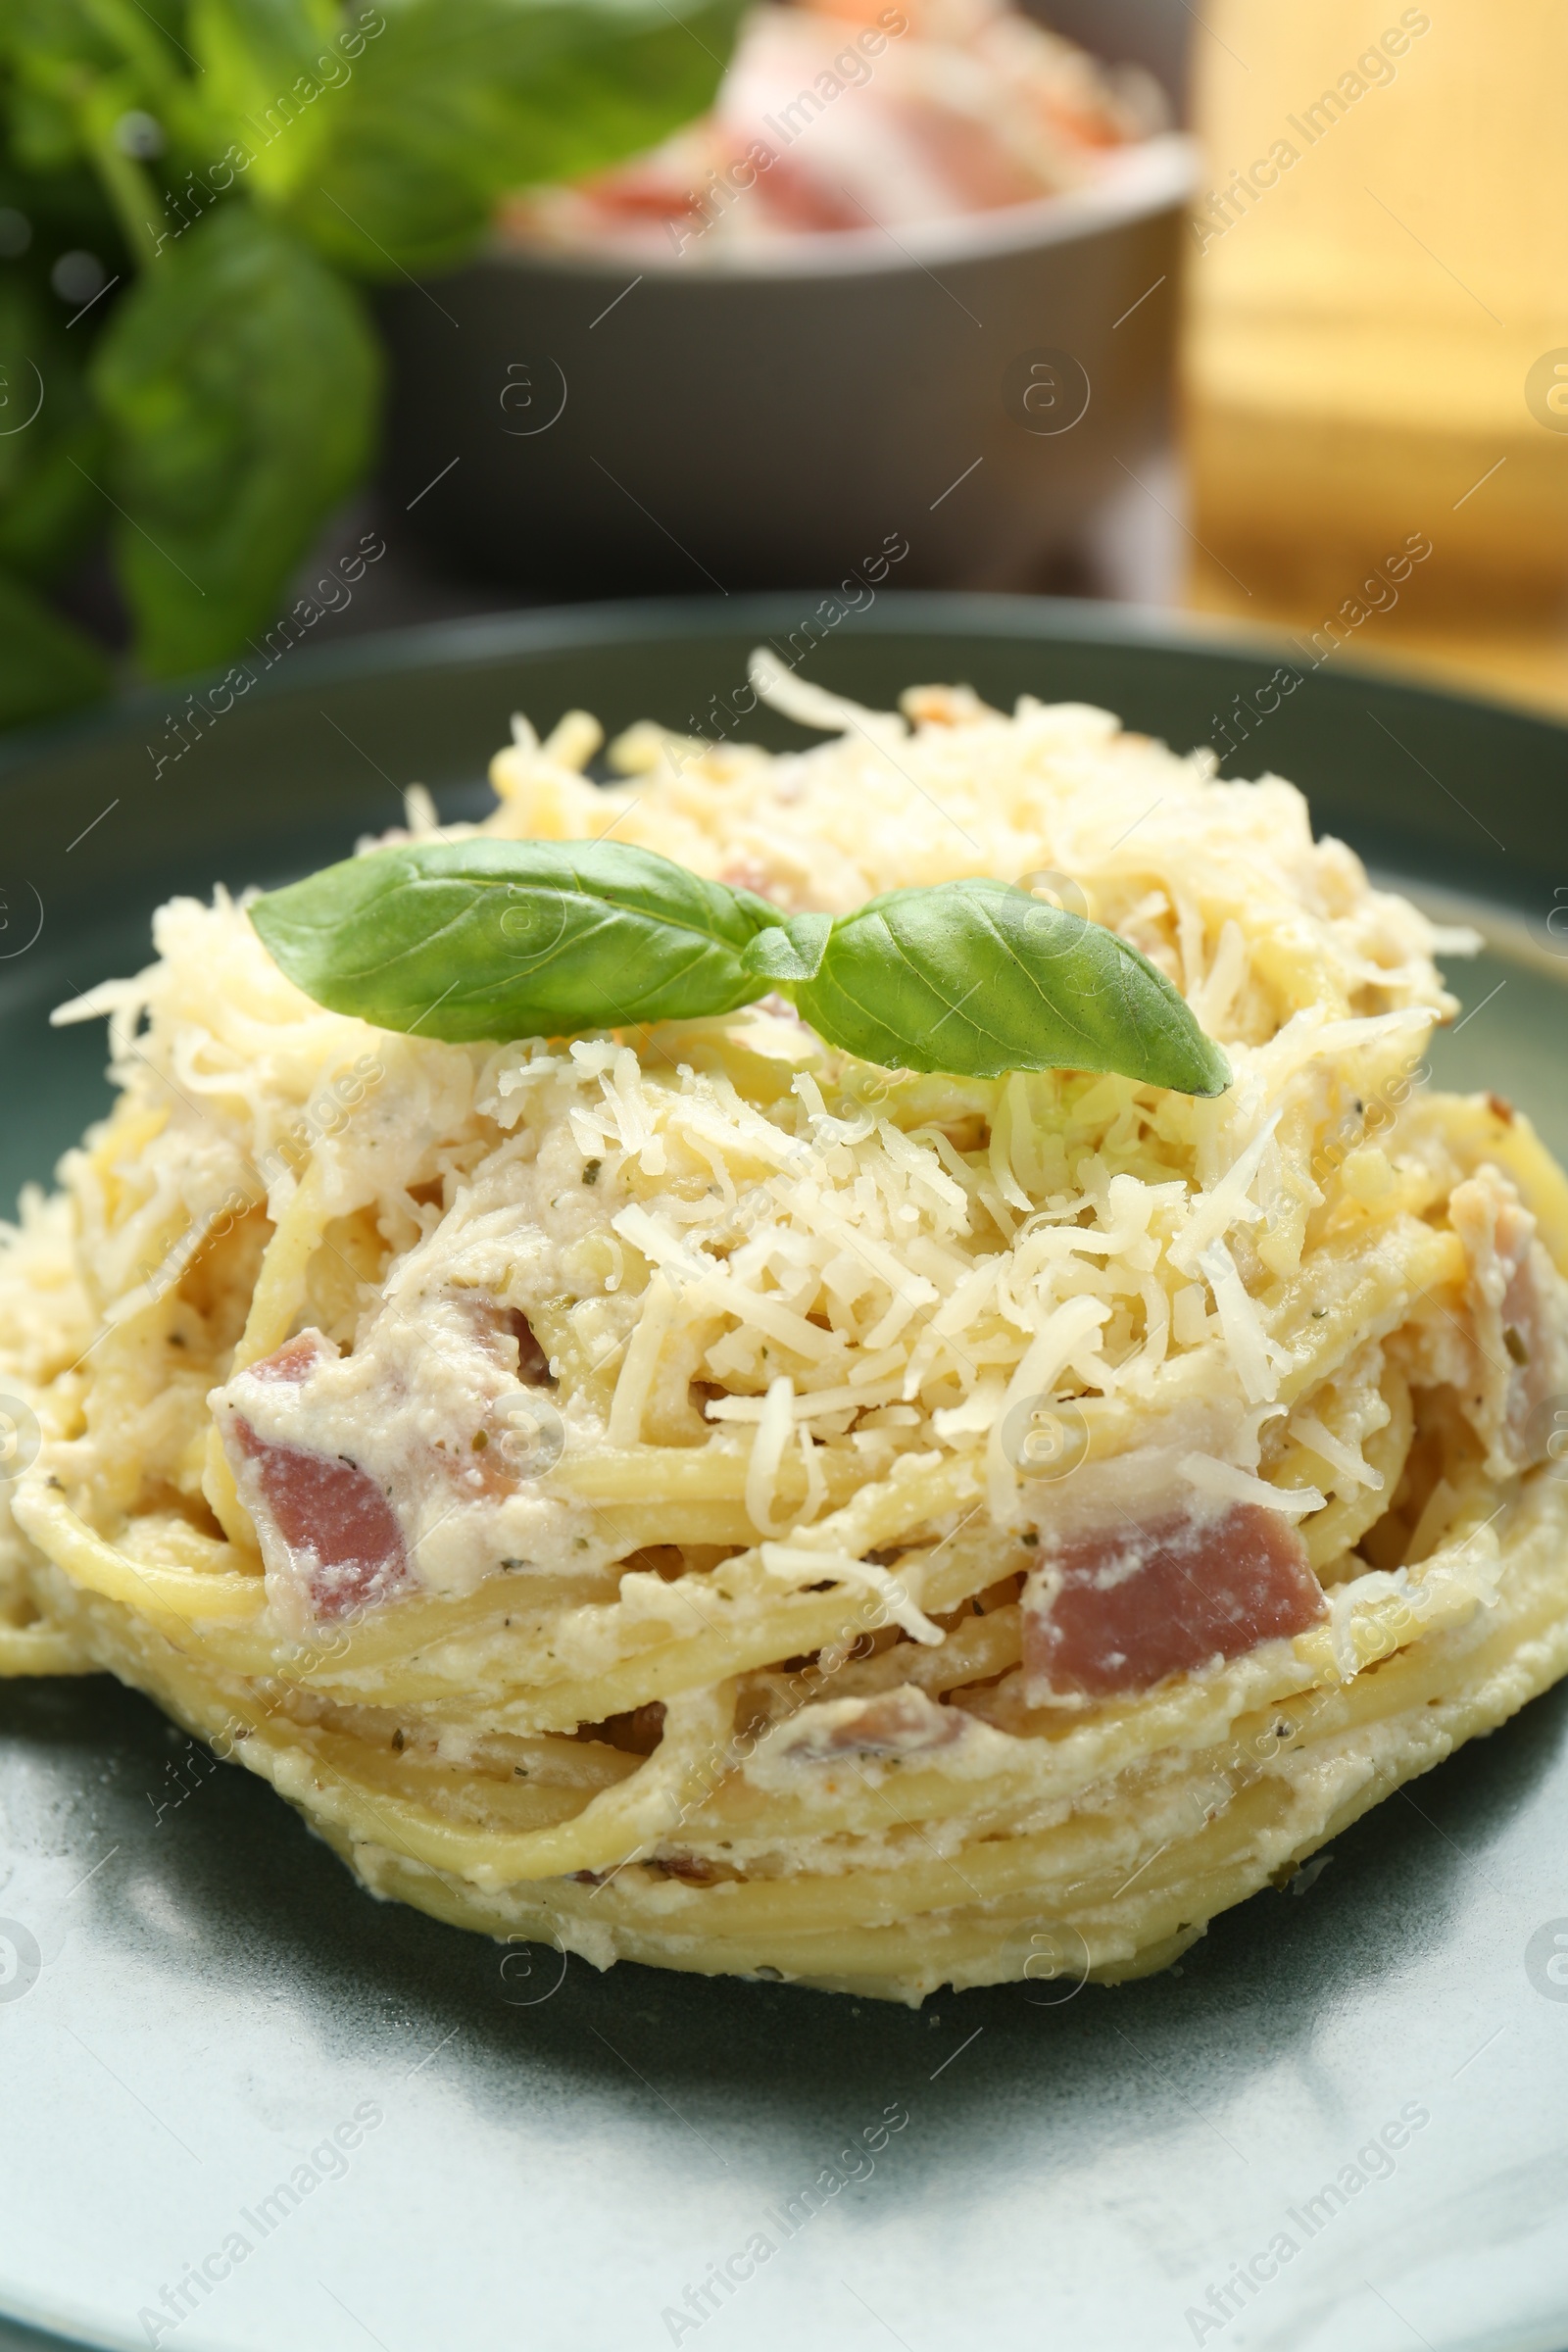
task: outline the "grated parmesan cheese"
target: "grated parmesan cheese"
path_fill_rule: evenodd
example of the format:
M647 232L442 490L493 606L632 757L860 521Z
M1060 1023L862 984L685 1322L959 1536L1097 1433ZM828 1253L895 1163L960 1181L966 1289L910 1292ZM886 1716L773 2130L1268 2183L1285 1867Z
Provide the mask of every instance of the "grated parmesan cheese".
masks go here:
M602 741L595 721L571 711L542 738L521 720L495 763L494 834L616 835L797 906L847 906L881 889L976 873L1065 876L1181 985L1231 1054L1237 1084L1218 1102L1196 1102L1110 1075L1057 1071L980 1081L878 1072L838 1054L772 1006L637 1033L480 1048L387 1035L311 1004L276 971L235 903L176 901L156 918L157 963L64 1009L62 1019L110 1013L116 1077L139 1110L132 1156L67 1162L106 1303L132 1313L182 1249L196 1254L236 1201L283 1215L305 1157L287 1140L304 1125L317 1181L347 1215L368 1210L407 1286L490 1282L544 1335L573 1446L741 1448L749 1523L768 1544L812 1524L879 1466L929 1455L973 1463L999 1528L1026 1521L1040 1493L1008 1453L1009 1416L1046 1398L1122 1411L1113 1449L1203 1398L1200 1486L1301 1514L1326 1506L1314 1489L1280 1494L1250 1415L1274 1403L1296 1357L1276 1329L1270 1288L1312 1265L1347 1199L1336 1173L1311 1175L1312 1145L1350 1101L1372 1095L1451 1006L1431 958L1436 937L1416 909L1373 888L1343 845L1313 841L1301 797L1280 779L1221 784L1207 753L1181 759L1087 707L1021 701L1008 718L966 696L906 700L918 716L872 712L803 683L762 653L751 669L759 693L834 740L780 759L641 729L612 748L630 783L597 787L581 771ZM358 1343L367 1308L347 1290L335 1307L339 1344ZM334 1112L337 1075L368 1057L373 1081ZM1403 1182L1355 1210L1371 1224L1409 1205ZM1323 1444L1318 1456L1353 1490L1358 1456Z

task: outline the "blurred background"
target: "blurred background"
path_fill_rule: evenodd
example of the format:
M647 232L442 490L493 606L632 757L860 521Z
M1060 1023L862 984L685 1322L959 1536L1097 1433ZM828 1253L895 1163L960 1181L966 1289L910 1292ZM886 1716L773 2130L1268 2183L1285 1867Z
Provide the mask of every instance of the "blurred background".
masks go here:
M1551 0L1068 0L1017 9L996 0L8 0L0 32L0 725L36 722L146 683L166 694L168 757L294 649L415 621L585 598L799 589L802 651L889 587L1004 589L1178 608L1272 631L1292 666L1391 662L1549 710L1568 711L1568 16Z

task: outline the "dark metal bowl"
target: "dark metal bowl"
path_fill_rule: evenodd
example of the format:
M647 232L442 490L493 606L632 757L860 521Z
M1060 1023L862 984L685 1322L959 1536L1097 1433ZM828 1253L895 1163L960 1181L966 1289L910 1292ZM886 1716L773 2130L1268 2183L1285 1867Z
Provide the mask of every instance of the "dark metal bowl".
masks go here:
M1179 224L1194 167L1189 143L1173 134L1126 151L1113 177L1093 190L922 228L801 236L741 264L614 255L586 259L497 253L427 287L398 288L382 305L393 367L387 473L392 497L427 547L464 568L555 596L838 583L1019 587L1037 584L1047 559L1077 540L1092 510L1126 478L1162 427L1173 341Z

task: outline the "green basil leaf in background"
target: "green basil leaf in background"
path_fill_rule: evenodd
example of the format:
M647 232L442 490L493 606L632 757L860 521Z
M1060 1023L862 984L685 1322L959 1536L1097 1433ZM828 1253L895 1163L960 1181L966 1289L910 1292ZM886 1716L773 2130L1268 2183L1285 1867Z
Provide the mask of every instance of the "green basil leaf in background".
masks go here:
M0 60L11 64L5 159L28 174L59 174L85 162L116 221L110 241L91 235L76 241L116 268L109 256L122 245L138 264L153 259L160 237L213 201L208 178L224 146L189 47L182 0L5 0L0 9ZM24 196L18 208L30 217L35 187Z
M47 172L62 170L85 151L76 103L77 92L99 75L117 74L123 62L114 41L96 22L83 0L8 0L0 10L0 58L10 70L11 81L7 92L8 147L14 160L25 170Z
M0 727L18 725L50 717L107 694L111 681L110 663L102 649L56 614L39 597L11 575L0 570Z
M1229 1065L1168 979L1121 936L997 881L979 879L887 893L836 921L817 975L791 990L800 1012L830 1044L884 1066L992 1078L1015 1070L1065 1068L1105 1071L1193 1095L1217 1095L1230 1083Z
M57 173L69 169L80 156L81 146L72 110L52 87L40 88L27 72L13 65L13 76L5 94L7 160L26 172Z
M183 11L169 0L6 0L0 11L0 59L12 69L9 147L13 160L28 170L51 172L85 154L120 183L119 196L130 207L133 238L147 191L113 135L114 126L128 111L145 111L164 123L192 121L200 104L182 68L189 62L180 38Z
M62 322L21 270L0 268L0 564L25 578L46 582L60 577L84 549L108 510L89 477L100 467L101 427Z
M247 205L226 205L209 214L160 256L122 305L96 350L91 375L114 435L111 491L126 514L115 531L120 573L137 623L137 653L153 675L174 674L226 659L245 637L272 623L290 571L310 546L328 511L362 476L371 453L380 363L359 300L295 235Z
M227 184L231 172L253 196L277 196L313 173L316 149L328 130L322 101L338 96L357 69L344 47L363 46L368 21L382 21L373 6L340 8L335 0L192 0L188 36L201 67L203 96L220 136L212 161Z
M179 60L186 12L178 0L9 0L0 18L0 56L44 82L64 69L115 70L125 67L160 77Z
M375 0L385 29L366 41L349 81L316 101L310 141L279 140L276 172L292 174L291 215L333 261L372 278L459 262L482 233L500 197L522 185L579 175L652 146L711 103L745 0ZM234 0L203 0L209 11Z
M383 1027L450 1041L506 1040L723 1013L757 998L764 987L743 969L742 954L760 926L779 920L771 907L644 850L609 843L477 840L389 847L338 864L254 903L251 919L273 959L314 1001Z

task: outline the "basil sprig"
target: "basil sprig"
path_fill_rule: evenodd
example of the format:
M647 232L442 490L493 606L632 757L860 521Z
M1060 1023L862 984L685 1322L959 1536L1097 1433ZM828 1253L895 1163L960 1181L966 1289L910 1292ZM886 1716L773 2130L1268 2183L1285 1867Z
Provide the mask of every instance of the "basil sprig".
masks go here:
M390 847L328 868L253 904L252 920L276 964L315 1002L383 1027L456 1042L544 1036L726 1013L774 991L787 996L827 1044L883 1066L978 1077L1059 1067L1107 1072L1191 1095L1216 1095L1230 1084L1230 1066L1167 978L1120 935L996 880L974 879L887 893L847 915L785 914L756 895L703 878L652 852L612 843L474 840Z

